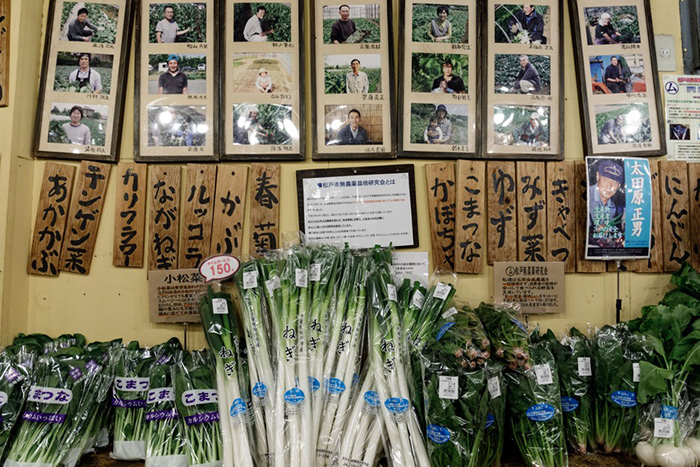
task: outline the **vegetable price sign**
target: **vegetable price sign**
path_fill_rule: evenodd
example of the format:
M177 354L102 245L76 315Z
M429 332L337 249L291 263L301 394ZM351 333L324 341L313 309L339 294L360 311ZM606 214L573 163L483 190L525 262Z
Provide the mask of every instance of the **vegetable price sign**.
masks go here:
M211 257L206 260L200 265L199 270L200 274L204 277L206 283L216 280L224 280L230 278L236 273L240 266L240 263L238 259L229 255L220 255Z
M565 310L565 293L564 284L565 266L563 262L494 262L494 303L507 303L520 304L522 313L559 313Z

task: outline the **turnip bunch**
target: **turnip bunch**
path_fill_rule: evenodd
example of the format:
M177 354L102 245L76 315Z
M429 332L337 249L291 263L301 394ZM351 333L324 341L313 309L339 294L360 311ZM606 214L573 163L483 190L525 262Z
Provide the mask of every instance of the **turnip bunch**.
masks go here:
M520 369L530 369L529 335L526 326L522 324L520 312L512 306L481 303L475 310L485 329L492 346L491 356L504 361L509 369L513 370Z

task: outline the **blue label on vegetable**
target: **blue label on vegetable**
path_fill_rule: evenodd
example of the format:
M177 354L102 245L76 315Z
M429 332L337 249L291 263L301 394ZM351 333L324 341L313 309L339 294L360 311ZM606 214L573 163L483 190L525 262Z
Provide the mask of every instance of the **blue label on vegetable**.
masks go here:
M537 404L527 409L526 415L530 420L537 421L547 421L553 418L556 413L556 408L548 404Z
M304 401L305 397L303 391L298 388L293 388L284 393L284 398L287 403L291 405L299 405Z
M636 393L629 391L614 391L610 396L611 400L616 404L622 407L635 407L637 404Z
M365 392L364 397L365 401L369 404L369 406L373 408L379 406L379 398L378 394L374 391L369 391Z
M397 414L402 414L408 410L408 406L409 402L406 398L390 398L385 401L385 406L390 413Z
M356 373L354 373L352 383L353 387L359 383L360 381L360 376Z
M662 405L661 408L661 417L667 419L673 420L677 420L678 418L678 408L676 407Z
M561 401L562 409L563 412L572 412L578 408L579 407L579 403L575 398L569 397L561 397Z
M346 388L345 384L341 379L337 378L328 378L326 386L327 391L331 394L340 394L344 392Z
M427 436L429 439L437 444L443 444L449 441L451 437L451 434L449 430L443 427L438 425L431 424L427 426Z
M456 324L455 322L449 322L442 326L437 335L436 340L439 341L450 328Z
M512 318L512 322L518 326L521 330L527 333L527 330L525 326L518 320L514 318Z
M230 415L233 417L237 416L246 412L246 405L242 398L238 398L233 401L233 402L230 408Z
M315 378L311 376L308 377L309 381L309 385L311 389L312 392L316 392L320 387L320 382Z
M267 390L266 386L265 384L261 382L257 382L254 386L252 390L253 395L259 398L263 398L266 396Z
M491 427L495 422L495 417L492 413L487 414L487 415L485 428L487 429Z

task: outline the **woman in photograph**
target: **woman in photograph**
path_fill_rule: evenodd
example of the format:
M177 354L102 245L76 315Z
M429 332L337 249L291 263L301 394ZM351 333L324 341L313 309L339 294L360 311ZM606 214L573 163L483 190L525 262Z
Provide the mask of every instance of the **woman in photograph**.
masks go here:
M624 77L622 66L617 57L613 56L611 59L611 63L606 67L604 75L604 81L611 93L626 93L626 80Z
M615 30L614 26L611 23L611 16L608 12L601 14L598 23L595 29L595 45L615 44L619 44L621 33Z
M74 105L70 111L70 122L63 124L62 127L70 144L75 144L86 145L91 144L92 139L90 130L86 125L81 123L84 115L83 110L80 106Z
M436 114L438 127L442 135L438 138L433 141L434 144L449 144L451 140L452 136L452 124L448 117L446 106L441 104L436 107Z
M446 42L450 40L452 32L452 26L450 22L447 18L449 14L449 8L444 5L437 7L437 18L431 20L429 27L428 34L433 42Z
M258 74L255 84L256 88L262 93L272 93L272 80L269 76L267 70L264 68L260 68Z

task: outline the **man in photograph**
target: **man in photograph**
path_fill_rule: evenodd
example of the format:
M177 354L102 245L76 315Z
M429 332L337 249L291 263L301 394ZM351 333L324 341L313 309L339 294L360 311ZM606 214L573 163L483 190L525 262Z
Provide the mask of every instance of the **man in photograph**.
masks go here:
M179 57L173 54L168 57L167 66L168 64L168 70L159 77L158 84L158 94L188 94L188 79L185 73L180 71L179 62Z
M590 227L588 244L592 246L607 247L623 246L624 220L625 209L624 205L614 202L613 198L624 182L624 174L623 167L615 161L606 159L599 163L596 173L596 184L589 187L589 223Z
M101 78L100 74L95 70L91 69L90 65L91 55L88 53L81 53L79 59L79 68L73 71L69 75L69 83L77 83L80 91L81 91L86 87L90 92L98 94L102 92Z
M183 30L179 29L179 25L174 20L174 6L168 5L163 8L164 19L158 22L156 26L156 37L157 43L174 43L177 37L188 33L192 28L188 28Z
M368 144L368 133L361 125L361 113L356 109L352 109L348 114L348 124L341 129L338 134L338 144L343 145L357 145Z
M345 43L348 38L356 31L355 23L350 18L350 7L347 5L341 5L339 8L339 13L340 19L335 22L332 26L330 38L332 44L340 44Z
M544 132L541 124L539 121L539 115L534 111L530 116L530 120L515 128L512 133L516 145L539 145L546 142Z
M351 62L352 71L346 74L346 93L356 93L363 94L369 92L369 80L367 74L364 72L360 71L361 65L359 59L353 59Z
M599 138L599 144L618 144L623 142L622 129L622 125L624 121L624 116L621 114L605 122L600 131Z
M78 10L77 18L70 23L67 35L69 41L87 42L91 41L94 34L98 29L98 27L88 21L88 9L83 7Z
M243 33L245 40L251 42L265 42L268 40L268 36L274 34L274 28L267 29L267 25L263 21L266 14L266 8L260 4L256 9L256 14L250 17L245 26Z
M248 116L241 115L234 124L234 144L243 144L248 145L265 144L270 134L270 133L265 130L258 119L259 114L259 110L257 106L253 106L248 109Z
M604 74L604 82L611 93L626 93L626 80L624 77L623 68L616 56L611 57L611 63L606 68Z
M544 18L535 11L535 6L530 4L525 4L522 9L515 13L515 20L511 25L511 31L514 35L521 31L527 32L527 39L524 43L541 44L547 43L546 42L543 35L544 31Z
M520 68L519 72L515 79L515 81L509 92L513 93L517 92L527 94L541 91L540 76L533 64L529 62L529 57L526 55L519 56Z
M449 60L445 60L442 65L443 75L434 79L431 89L435 89L440 87L441 81L445 80L447 87L447 92L461 94L467 93L463 80L458 76L452 74L453 66L452 62Z
M673 140L690 140L690 132L687 126L682 124L671 124L670 139Z

